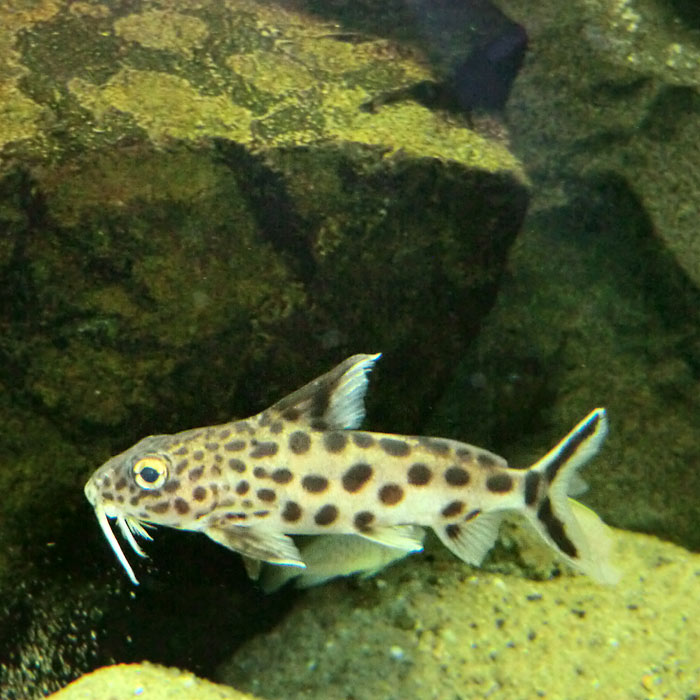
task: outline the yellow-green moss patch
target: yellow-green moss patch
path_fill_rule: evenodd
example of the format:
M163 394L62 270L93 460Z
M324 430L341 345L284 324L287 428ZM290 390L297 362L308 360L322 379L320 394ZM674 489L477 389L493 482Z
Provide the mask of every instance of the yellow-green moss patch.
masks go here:
M111 107L132 115L137 124L147 131L153 142L160 143L169 138L191 140L206 136L218 136L241 142L249 142L250 111L242 107L235 105L223 95L211 97L201 95L188 81L173 75L152 71L142 71L124 69L111 78L104 86L98 86L81 79L72 79L68 85L69 89L84 106L94 112L98 119Z
M179 52L187 55L191 54L191 50L202 45L209 33L206 23L199 18L184 14L170 11L151 10L142 13L129 15L119 19L113 24L116 34L126 40L138 43L145 47L169 50Z

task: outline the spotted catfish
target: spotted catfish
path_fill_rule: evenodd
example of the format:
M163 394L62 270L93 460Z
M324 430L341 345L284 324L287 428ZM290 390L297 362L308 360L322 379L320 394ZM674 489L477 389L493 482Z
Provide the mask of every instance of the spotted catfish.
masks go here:
M614 582L618 575L609 562L610 540L607 529L596 515L568 496L576 487L577 471L598 449L606 433L606 411L596 408L555 447L528 469L512 469L500 456L456 440L375 433L356 430L363 419L367 376L380 354L354 356L262 412L248 419L171 434L147 437L95 470L84 490L109 543L134 585L138 581L107 520L114 517L121 534L137 554L145 556L135 537L151 538L144 526L155 525L203 532L216 542L243 555L253 576L262 562L304 568L305 563L290 535L357 535L408 554L422 549L422 527L431 527L443 544L463 561L477 566L495 541L504 512L521 512L548 546L575 567L601 582Z

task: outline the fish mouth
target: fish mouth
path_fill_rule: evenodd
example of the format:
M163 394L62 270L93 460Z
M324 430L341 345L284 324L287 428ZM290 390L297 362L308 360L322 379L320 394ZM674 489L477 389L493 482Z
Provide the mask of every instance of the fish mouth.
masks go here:
M122 535L139 557L147 557L146 553L141 549L134 536L138 536L151 541L152 538L138 519L119 513L107 512L107 508L102 504L96 504L94 508L97 519L104 535L118 560L126 572L133 585L140 585L131 566L122 549L109 523L109 518L115 518L118 527Z

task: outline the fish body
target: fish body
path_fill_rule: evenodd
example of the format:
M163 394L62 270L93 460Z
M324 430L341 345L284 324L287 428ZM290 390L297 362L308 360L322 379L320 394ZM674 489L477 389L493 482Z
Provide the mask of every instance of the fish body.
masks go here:
M577 469L596 452L607 430L604 409L593 410L568 436L529 469L514 469L492 452L454 440L361 431L357 429L363 417L367 375L380 355L355 355L259 414L243 420L166 435L149 436L100 466L86 484L85 493L109 542L133 583L138 581L108 522L114 517L123 536L140 556L144 554L133 535L151 539L144 526L157 525L203 532L213 540L243 555L251 575L257 576L260 562L303 568L307 565L290 535L357 535L405 554L422 550L422 528L429 526L452 552L470 564L478 565L495 541L504 512L522 512L546 543L576 567L602 582L614 582L617 574L608 561L610 544L606 528L596 515L568 497L573 488Z

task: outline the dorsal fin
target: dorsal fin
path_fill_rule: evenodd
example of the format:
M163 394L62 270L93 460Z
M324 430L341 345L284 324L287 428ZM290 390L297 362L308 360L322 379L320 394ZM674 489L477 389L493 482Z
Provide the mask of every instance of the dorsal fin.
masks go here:
M319 429L353 429L359 427L365 415L364 401L368 380L367 375L382 353L372 354L357 354L348 358L334 368L274 404L272 409L295 419L306 422Z

